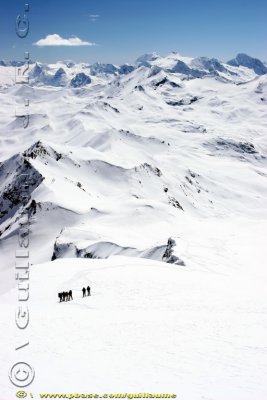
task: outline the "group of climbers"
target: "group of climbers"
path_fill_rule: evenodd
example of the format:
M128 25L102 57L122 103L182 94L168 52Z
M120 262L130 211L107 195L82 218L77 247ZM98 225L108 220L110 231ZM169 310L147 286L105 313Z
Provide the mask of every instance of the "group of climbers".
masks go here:
M60 302L73 300L72 294L72 290L68 291L65 291L58 293L59 301ZM91 289L89 285L88 284L87 288L83 287L82 290L82 297L91 296Z

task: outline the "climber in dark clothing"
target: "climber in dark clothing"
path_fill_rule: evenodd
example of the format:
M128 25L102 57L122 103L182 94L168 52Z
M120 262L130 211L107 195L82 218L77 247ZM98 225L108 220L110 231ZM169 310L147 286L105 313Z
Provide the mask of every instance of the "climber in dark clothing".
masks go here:
M88 285L87 288L87 292L89 297L91 295L90 291L90 287Z
M63 295L62 293L58 293L59 301L62 302L63 301L62 296L63 298L62 294Z
M72 294L72 290L71 289L68 293L68 296L69 300L73 300Z
M82 291L83 295L84 298L86 295L86 289L83 287Z

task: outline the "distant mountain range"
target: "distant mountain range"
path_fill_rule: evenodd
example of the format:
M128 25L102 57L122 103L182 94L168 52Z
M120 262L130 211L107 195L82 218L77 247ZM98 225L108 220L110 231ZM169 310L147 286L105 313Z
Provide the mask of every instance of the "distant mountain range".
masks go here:
M108 63L95 63L91 65L84 63L76 63L69 60L53 64L49 64L30 61L30 81L31 85L47 85L59 87L66 86L77 88L90 84L92 81L92 77L105 76L117 76L130 74L137 69L143 67L151 70L151 74L157 74L161 71L174 74L179 74L185 79L202 78L208 76L214 76L223 79L233 81L237 83L253 79L257 76L263 75L267 73L267 65L260 60L249 56L245 54L239 54L233 59L226 63L222 62L215 58L200 57L196 58L184 57L174 52L164 58L156 53L146 54L139 57L134 64L124 64L119 66ZM0 66L7 67L21 66L24 63L20 61L0 61Z

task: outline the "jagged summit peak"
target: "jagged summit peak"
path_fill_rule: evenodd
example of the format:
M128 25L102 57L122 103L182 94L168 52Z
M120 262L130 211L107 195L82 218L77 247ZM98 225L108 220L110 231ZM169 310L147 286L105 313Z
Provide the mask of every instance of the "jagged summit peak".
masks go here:
M53 158L57 161L62 158L62 154L59 153L49 145L43 141L38 140L23 153L23 156L28 158L35 159L38 157L44 158L44 157L48 156Z

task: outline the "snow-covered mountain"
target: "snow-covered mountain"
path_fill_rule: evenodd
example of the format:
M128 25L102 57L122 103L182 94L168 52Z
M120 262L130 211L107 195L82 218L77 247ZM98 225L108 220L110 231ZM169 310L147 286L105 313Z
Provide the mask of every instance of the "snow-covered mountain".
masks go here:
M258 75L263 75L267 73L267 65L258 59L250 57L250 56L241 53L237 55L235 59L230 60L227 64L239 67L239 66L243 66L253 70Z
M0 248L2 266L1 292L7 292L2 301L7 305L12 294L14 254L23 213L29 214L30 250L33 275L33 303L40 304L47 316L40 329L34 324L33 338L47 333L47 341L34 352L35 362L41 357L43 365L50 366L51 360L45 354L58 354L55 364L59 373L64 362L61 346L72 347L66 334L54 343L49 334L52 313L58 322L55 330L63 331L74 314L75 327L80 323L91 339L75 330L73 340L83 362L93 340L96 350L92 356L92 376L98 391L109 372L111 377L107 382L107 391L118 391L116 377L129 351L124 379L127 389L139 384L139 390L147 391L141 382L150 381L154 391L173 390L178 380L181 384L181 396L190 400L208 398L219 400L227 398L264 399L260 383L265 375L262 354L266 345L260 322L266 323L264 291L267 276L263 248L266 238L267 200L267 144L266 135L267 75L263 73L265 64L253 59L237 56L236 62L225 63L213 58L189 58L173 52L165 58L154 53L139 57L134 65L89 64L66 61L53 64L36 63L29 66L30 85L14 85L14 66L0 65ZM53 310L55 292L72 287L77 291L72 305L60 304ZM138 345L158 369L156 375L137 367L146 363L141 353L135 357L133 351ZM15 108L20 109L29 98L29 125L24 130L21 117L15 117ZM92 284L94 297L81 302L79 290L87 279ZM106 318L99 318L98 312L110 311L109 324L110 336L99 339L99 332L107 331ZM135 335L131 334L133 323L119 312L135 313ZM71 385L71 371L63 379L66 392ZM26 175L28 186L27 196L20 191ZM87 382L84 373L78 378L74 372L76 384ZM112 315L122 328L121 334L111 322ZM57 382L52 380L50 392L58 392ZM111 362L115 353L120 355L118 365ZM132 368L136 370L134 383L130 380ZM160 349L160 360L155 357L157 345ZM46 298L42 288L44 278L47 289ZM198 358L201 368L196 368L194 356ZM177 374L169 373L179 364ZM107 367L101 376L105 358ZM5 347L6 339L3 334L1 340ZM246 390L241 386L246 381Z
M75 88L87 85L91 83L91 78L87 75L82 72L77 74L76 75L71 81L69 85Z
M149 258L161 259L169 237L176 236L177 221L192 217L219 218L225 215L244 215L251 219L258 210L266 211L263 171L266 166L265 118L266 98L266 76L259 76L247 67L232 66L230 70L216 59L182 57L176 52L164 58L154 53L139 58L135 67L120 73L120 68L110 64L80 65L69 62L46 65L38 63L32 66L30 73L30 86L6 86L1 95L3 107L1 118L1 183L0 202L1 206L0 233L3 241L12 241L17 232L21 207L19 176L27 170L31 178L30 192L27 207L31 207L32 200L36 203L33 231L44 231L42 242L47 246L45 256L36 251L35 261L47 261L58 257L79 256L106 257L115 254L144 254ZM13 118L10 105L21 102L26 95L30 100L30 123L27 129L22 130L20 118ZM126 226L121 223L117 238L110 220L119 221L122 209ZM51 216L50 233L38 227ZM57 212L65 214L66 224L54 216ZM224 180L227 167L231 176L229 181ZM145 228L148 234L145 243L141 233ZM253 187L253 194L247 191L248 181ZM136 228L128 230L130 220ZM159 228L164 220L167 229ZM246 211L242 212L241 204L246 206Z

